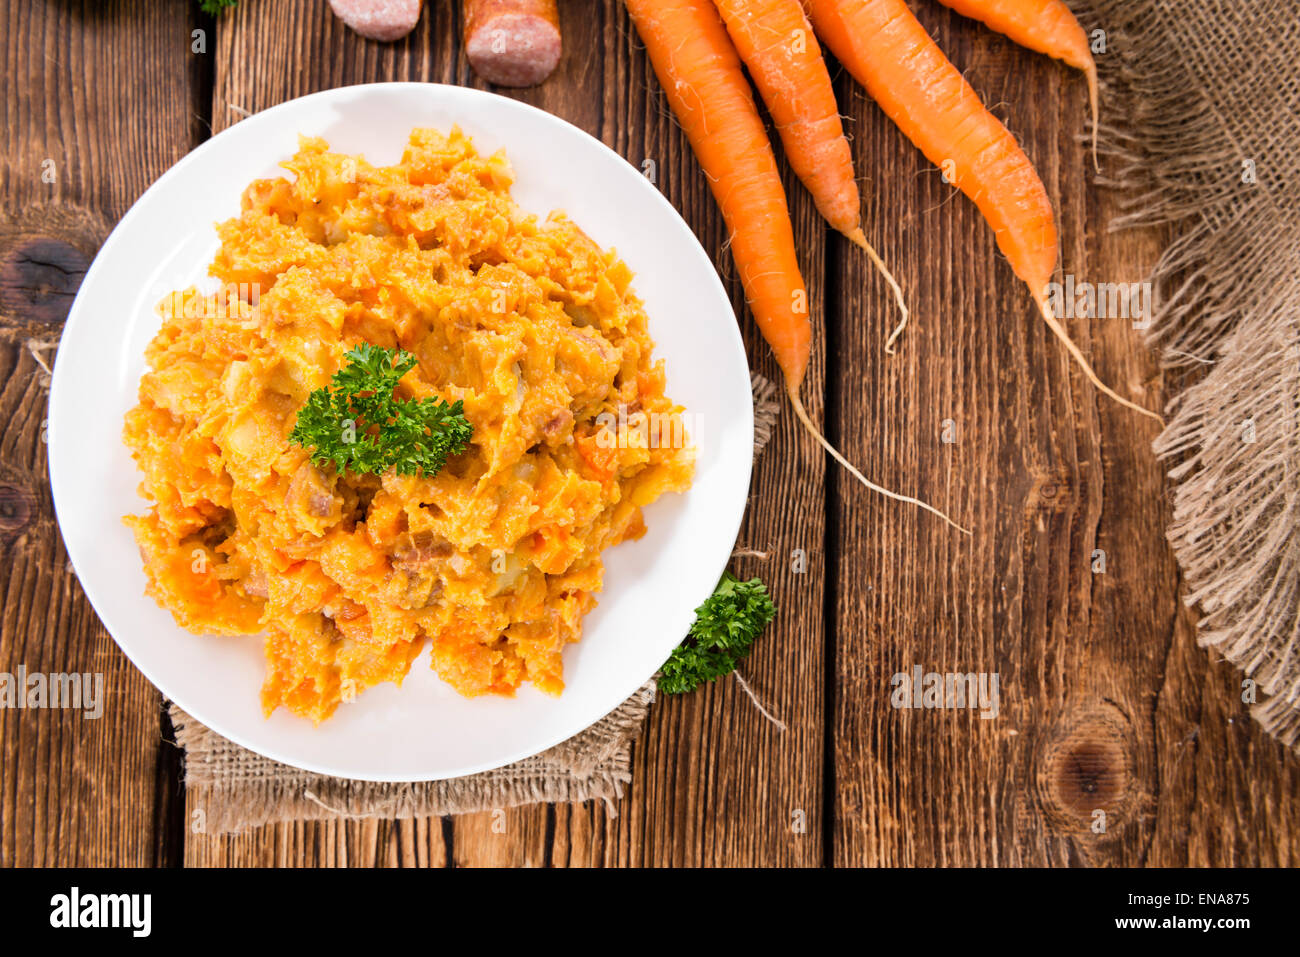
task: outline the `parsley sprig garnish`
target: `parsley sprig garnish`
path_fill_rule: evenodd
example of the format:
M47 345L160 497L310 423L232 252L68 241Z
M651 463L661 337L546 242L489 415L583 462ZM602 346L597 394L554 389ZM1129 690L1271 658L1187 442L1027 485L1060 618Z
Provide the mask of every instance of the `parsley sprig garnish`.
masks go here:
M222 12L226 8L232 7L236 4L237 0L199 0L199 4L202 11L211 16L216 16Z
M699 607L686 639L672 654L662 667L658 687L664 694L678 694L693 690L700 685L731 673L748 653L754 640L775 615L776 610L763 582L757 577L743 582L726 572L713 594Z
M340 471L381 474L392 468L400 474L432 476L442 469L448 456L463 452L472 435L472 425L464 418L461 400L448 404L437 398L396 399L392 393L403 376L418 364L413 355L364 343L344 353L348 362L333 375L330 386L313 391L298 416L289 441L311 451L311 460L320 467L331 463Z

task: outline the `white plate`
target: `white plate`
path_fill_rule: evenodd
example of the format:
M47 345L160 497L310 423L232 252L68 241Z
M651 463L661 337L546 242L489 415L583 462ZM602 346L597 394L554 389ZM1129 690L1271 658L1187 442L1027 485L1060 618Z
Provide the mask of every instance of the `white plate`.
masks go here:
M655 672L682 637L728 562L747 498L752 451L752 406L748 368L735 317L710 259L675 210L637 169L585 132L545 112L493 94L451 86L403 83L354 86L306 96L250 117L195 149L152 185L111 234L87 274L66 324L55 367L49 405L49 458L56 512L73 566L96 611L127 656L169 698L201 722L238 744L290 765L347 778L394 781L448 778L497 767L544 750L579 732L615 708ZM566 692L554 699L524 685L516 697L464 699L438 679L422 654L401 688L388 684L369 689L318 727L281 709L265 720L258 702L264 667L260 638L192 636L146 596L139 552L121 517L147 508L137 491L140 477L121 439L123 415L135 403L145 347L160 325L153 306L167 292L201 280L218 245L213 225L238 213L240 192L253 179L284 173L276 165L295 153L299 133L324 137L334 150L364 154L371 163L396 163L413 127L449 128L458 123L485 155L504 146L517 176L512 195L527 212L563 210L600 245L615 248L635 273L634 288L646 304L657 356L667 360L667 393L695 416L699 450L695 484L685 495L668 495L646 510L647 535L606 552L605 591L585 622L583 639L564 653Z

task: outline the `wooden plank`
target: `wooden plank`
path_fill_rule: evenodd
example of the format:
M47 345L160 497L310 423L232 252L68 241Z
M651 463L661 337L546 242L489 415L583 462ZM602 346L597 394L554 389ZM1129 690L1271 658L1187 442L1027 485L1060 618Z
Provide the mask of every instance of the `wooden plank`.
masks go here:
M852 115L878 247L910 295L915 317L897 358L884 358L880 346L892 323L879 282L857 255L831 261L844 306L830 379L838 438L870 476L953 511L975 529L973 539L961 538L930 519L867 495L839 476L830 506L841 544L833 585L836 622L834 720L834 863L842 865L1251 864L1295 861L1297 844L1296 762L1249 724L1230 682L1193 644L1190 615L1179 608L1177 570L1162 535L1167 516L1162 470L1148 450L1156 428L1100 397L1083 379L1033 310L972 205L952 191L846 75L840 105ZM1080 78L930 4L916 12L947 53L1021 140L1055 201L1062 237L1062 271L1091 282L1135 281L1159 251L1158 233L1107 234L1114 200L1090 186L1084 144L1085 92ZM891 676L917 665L929 672L997 672L1001 711L992 721L967 712L894 709ZM1126 320L1073 320L1071 331L1104 379L1153 406L1161 386L1154 360ZM940 441L946 418L956 427L955 444Z
M284 822L253 829L237 835L213 836L191 831L186 834L185 866L203 867L443 867L451 863L442 820L434 818L397 821L374 820L359 822Z
M755 480L755 502L741 540L773 548L778 556L762 569L782 607L781 618L745 673L791 728L781 736L761 718L732 682L682 701L658 704L636 758L636 776L618 818L611 819L604 808L532 807L466 816L452 822L451 854L457 864L524 863L528 864L818 862L821 855L821 705L823 479L821 458L785 417ZM218 68L214 83L213 126L217 131L249 113L304 93L354 82L396 79L433 80L485 87L468 68L460 49L459 3L427 5L423 21L412 36L393 45L370 44L342 28L322 5L306 6L294 0L265 0L240 6L219 25ZM557 75L537 89L504 92L561 116L604 140L637 166L653 158L663 191L693 226L728 277L734 303L744 302L730 262L723 251L724 230L707 186L667 108L621 4L607 0L599 5L561 4L566 51ZM794 180L789 182L817 323L822 321L823 230ZM242 863L265 859L258 843L187 834L187 861ZM812 414L821 412L821 349L804 390ZM747 346L769 378L778 372L745 318ZM789 553L797 547L809 555L806 572L791 573ZM280 42L264 42L274 32Z
M733 679L686 696L658 701L634 754L634 775L629 795L619 804L619 817L611 818L604 807L557 807L555 862L632 865L690 865L819 864L822 858L823 666L824 458L785 410L773 439L757 467L740 543L772 553L766 561L749 558L734 563L740 575L761 574L779 605L779 616L741 670L747 681L789 729L780 733L756 710ZM717 208L682 132L671 116L630 20L619 6L604 31L605 83L605 141L636 166L653 159L660 188L692 227L718 265L739 316L752 366L776 382L780 374L748 315ZM802 396L812 416L820 417L824 387L826 291L824 285L825 230L808 196L783 164L802 267L808 285L814 325L814 354ZM803 556L797 572L791 555L798 549Z
M7 67L0 76L7 136L0 168L0 447L0 584L5 600L0 626L0 670L9 673L97 673L103 680L102 718L87 719L77 710L0 710L0 865L167 864L180 854L166 822L176 801L176 754L162 743L160 696L120 652L97 619L72 575L54 518L43 435L48 382L28 343L56 343L80 279L108 229L146 187L195 143L200 132L192 110L201 63L189 50L197 15L187 4L158 5L157 10L126 1L37 4L0 0L0 35ZM44 362L53 361L53 348L36 348Z
M452 819L453 853L456 867L541 867L550 863L550 816L548 806L531 805L522 807L494 810L457 816Z
M400 80L454 83L466 80L467 67L460 55L457 3L427 4L417 29L401 41L385 45L365 40L346 28L332 13L327 4L297 0L260 0L241 4L224 14L216 24L216 56L211 105L212 129L218 133L246 116L307 93L356 83ZM436 818L397 822L300 822L269 825L238 836L185 832L185 862L187 866L376 866L447 866L451 861L449 842L444 840L444 821Z
M214 79L213 130L220 131L245 115L307 93L353 83L399 80L455 83L486 88L470 71L461 51L459 3L427 5L420 24L410 36L394 44L373 44L345 28L323 4L304 5L298 0L271 0L242 6L219 23L219 67ZM530 807L468 816L455 827L453 840L444 845L442 821L405 822L376 830L372 824L297 824L304 839L286 847L279 860L289 864L308 864L336 827L346 834L346 844L365 859L381 859L394 863L438 866L450 862L449 844L459 865L537 862L542 854L534 836L546 834L546 807ZM587 116L567 115L589 129L598 115L599 101L589 96L591 63L585 57L584 29L592 35L596 25L567 6L563 25L568 39L562 70L566 81L555 80L539 88L511 93L524 101L566 116L555 91L567 92L572 105ZM235 865L267 861L264 845L284 828L266 828L247 838L188 835L186 862L222 862ZM414 828L416 838L400 843L400 854L367 845L371 840L389 840L395 828L399 836ZM278 31L282 43L266 44L263 38ZM279 31L278 24L293 23L291 31Z

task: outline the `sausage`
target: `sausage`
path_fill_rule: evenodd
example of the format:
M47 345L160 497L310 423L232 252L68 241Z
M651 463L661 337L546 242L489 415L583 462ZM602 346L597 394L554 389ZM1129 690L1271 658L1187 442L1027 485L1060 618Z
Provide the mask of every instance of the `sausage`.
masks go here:
M481 78L496 85L517 87L537 85L552 73L561 58L561 41L556 0L464 0L466 54L472 67Z
M305 461L290 478L285 498L285 507L296 520L310 529L321 524L311 519L331 519L324 527L334 524L341 519L342 498L335 493L333 480L328 482L321 470L309 461Z
M542 430L543 435L549 440L558 439L562 434L571 429L574 422L574 416L568 408L563 408L547 421Z
M403 37L414 28L420 17L422 0L329 0L333 12L349 27L363 36L379 41L392 41Z
M409 542L399 546L392 557L392 566L408 571L419 571L433 561L451 556L455 550L449 541L444 538L436 537L430 532L425 531L412 534L408 533Z

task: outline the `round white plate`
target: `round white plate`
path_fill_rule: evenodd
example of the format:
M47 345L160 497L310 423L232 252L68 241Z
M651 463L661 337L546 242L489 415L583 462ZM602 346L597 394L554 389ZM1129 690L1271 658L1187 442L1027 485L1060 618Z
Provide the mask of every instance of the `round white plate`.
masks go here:
M752 404L747 363L734 314L710 259L676 211L634 167L587 133L543 111L497 95L450 85L395 83L340 88L291 101L244 120L191 152L149 188L113 231L88 272L67 321L56 361L49 403L49 466L57 515L75 572L98 614L126 655L169 698L205 725L247 748L299 768L355 779L411 781L456 777L508 764L568 739L614 709L653 674L688 630L695 609L711 592L728 561L746 503L752 454ZM366 691L318 727L281 709L265 720L258 701L264 666L260 638L192 636L147 596L139 552L121 517L147 509L137 490L140 477L121 439L124 413L135 404L145 347L160 325L154 306L167 292L192 283L212 287L205 270L218 246L213 224L238 214L241 191L253 179L285 173L276 165L295 153L299 133L324 137L334 150L364 154L372 164L396 163L414 126L448 130L457 123L485 154L504 147L517 175L512 195L525 210L541 215L561 209L603 247L614 247L635 273L633 287L646 304L657 355L667 362L667 392L691 413L699 459L694 485L686 494L666 496L646 510L647 535L606 551L605 590L584 625L584 636L564 656L566 691L555 699L524 685L516 697L464 699L439 680L421 655L401 688L385 684Z

